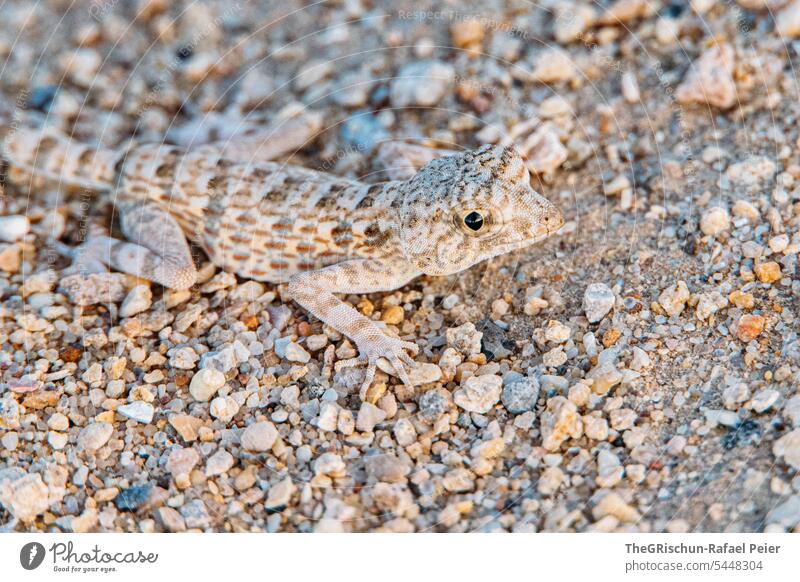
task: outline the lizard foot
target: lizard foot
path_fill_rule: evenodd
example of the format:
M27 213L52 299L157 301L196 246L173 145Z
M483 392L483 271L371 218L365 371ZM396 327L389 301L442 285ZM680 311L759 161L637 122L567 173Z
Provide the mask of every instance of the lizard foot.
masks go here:
M344 368L366 364L367 368L365 378L360 392L364 395L374 379L378 359L382 357L389 361L405 385L412 387L405 365L413 367L415 363L405 350L411 351L415 356L420 349L416 344L386 335L378 331L363 338L355 340L359 353L358 357L340 361L334 365L337 372Z

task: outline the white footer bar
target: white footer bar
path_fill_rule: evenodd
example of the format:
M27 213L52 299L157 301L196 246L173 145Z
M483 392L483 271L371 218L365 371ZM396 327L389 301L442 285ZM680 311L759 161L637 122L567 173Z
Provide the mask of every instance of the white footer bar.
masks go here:
M5 580L141 580L150 577L178 582L193 580L273 580L368 581L453 580L593 580L726 580L737 578L752 580L774 580L795 579L800 565L800 536L787 534L411 534L132 534L10 534L0 537L0 570Z

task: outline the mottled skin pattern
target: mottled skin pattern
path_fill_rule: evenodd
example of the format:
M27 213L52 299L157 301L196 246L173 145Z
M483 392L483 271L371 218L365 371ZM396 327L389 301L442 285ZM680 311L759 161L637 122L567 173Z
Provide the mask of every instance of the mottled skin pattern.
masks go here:
M432 160L408 180L369 185L298 167L231 156L231 151L248 152L248 147L226 148L214 144L185 149L169 145L139 145L120 153L80 146L62 137L21 131L6 139L3 156L11 166L58 180L109 192L118 211L125 242L101 235L89 239L78 251L74 267L91 270L109 267L147 279L176 290L194 285L197 275L186 237L201 246L216 265L241 276L276 283L288 281L290 295L312 314L356 342L360 357L338 362L336 369L366 363L367 371L363 390L371 384L378 358L387 358L404 382L411 385L405 366L414 364L407 352L417 353L417 345L388 335L385 329L333 295L393 291L420 274L441 275L457 273L481 261L541 241L563 225L561 211L531 188L528 171L518 153L509 147L488 147Z

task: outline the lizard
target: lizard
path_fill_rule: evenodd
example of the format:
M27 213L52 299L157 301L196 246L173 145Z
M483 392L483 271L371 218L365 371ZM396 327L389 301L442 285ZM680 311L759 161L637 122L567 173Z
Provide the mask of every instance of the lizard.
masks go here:
M406 366L413 367L418 345L397 337L335 295L385 292L400 288L419 275L452 275L493 257L530 246L561 229L565 221L558 207L534 190L523 158L513 147L488 145L431 160L408 179L366 183L298 166L250 157L262 136L252 136L234 147L211 144L189 147L164 144L136 144L118 150L81 145L58 133L20 128L3 139L0 157L9 168L110 195L126 240L118 240L104 233L88 237L75 251L73 268L123 271L173 290L193 287L198 275L188 241L198 244L216 266L242 277L277 284L288 283L288 295L308 312L356 343L358 357L337 361L335 369L366 365L362 393L373 383L378 358L386 358L406 385L412 386Z

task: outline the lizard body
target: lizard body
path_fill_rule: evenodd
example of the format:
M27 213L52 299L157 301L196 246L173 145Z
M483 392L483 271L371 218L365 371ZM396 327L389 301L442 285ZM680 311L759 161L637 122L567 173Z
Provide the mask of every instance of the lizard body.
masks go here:
M445 275L459 272L480 261L530 245L549 236L563 225L561 212L531 188L529 172L514 148L485 146L477 150L431 160L409 180L367 184L300 167L248 158L246 142L234 148L212 144L188 148L160 144L136 145L121 151L91 148L52 134L21 130L4 140L3 156L10 166L64 182L111 193L126 241L99 236L89 239L76 257L76 267L93 269L112 267L172 288L191 288L197 275L186 238L199 244L217 266L241 276L276 283L288 282L291 297L315 316L356 342L360 357L336 363L338 368L366 363L365 389L372 382L378 357L386 357L406 384L411 384L404 365L414 365L406 351L416 352L418 346L391 336L370 319L333 295L394 290L420 274Z

